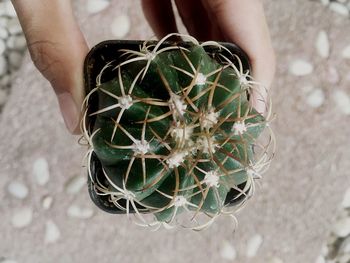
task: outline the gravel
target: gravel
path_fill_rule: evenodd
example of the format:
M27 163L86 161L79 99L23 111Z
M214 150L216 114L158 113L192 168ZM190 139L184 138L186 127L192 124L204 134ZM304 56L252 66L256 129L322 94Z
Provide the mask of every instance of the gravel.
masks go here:
M334 225L332 231L336 236L342 238L347 236L350 235L350 218L344 217L346 218L341 218L337 220L337 221Z
M67 215L72 218L85 219L91 218L93 216L94 212L91 208L81 207L77 205L74 204L70 206L67 211Z
M346 192L343 199L342 203L342 207L345 209L350 208L350 187Z
M73 177L69 179L65 185L65 189L66 193L71 194L75 194L79 193L79 192L86 184L86 178L79 175L74 177Z
M52 220L48 220L45 225L45 234L44 241L47 245L48 244L54 243L60 239L61 235L60 231L58 227Z
M7 98L7 91L5 90L0 89L0 104L4 104L6 102Z
M44 196L42 199L42 206L44 210L47 210L51 208L53 201L53 197L51 196Z
M111 32L115 38L121 38L125 37L128 33L130 29L130 21L129 16L125 15L120 15L113 20L111 24Z
M305 60L301 59L296 59L290 64L289 69L289 70L292 75L299 76L305 76L311 74L313 71L313 65L309 62Z
M268 262L271 263L284 263L282 259L275 257L274 257Z
M4 77L7 71L7 62L4 56L2 55L0 55L0 76L3 77Z
M330 10L331 10L343 16L349 16L349 10L347 6L341 3L337 2L331 2L329 5Z
M26 49L26 43L20 24L10 0L4 0L0 2L0 115L10 93L11 87L11 81L3 81L3 78L7 80L12 78L17 71L21 64L23 59L24 53Z
M44 186L49 180L50 175L49 172L49 166L47 161L45 158L41 157L41 158L35 160L33 164L33 174L35 178L37 183L41 186Z
M21 208L13 214L11 221L12 226L15 228L23 228L29 225L32 221L33 216L33 212L32 208L28 207L23 207L25 208Z
M248 240L246 254L247 258L252 258L256 256L260 247L261 246L263 242L263 238L261 235L257 234L256 234Z
M343 58L346 59L350 59L350 45L347 46L343 49L342 54L341 52Z
M310 92L306 98L307 104L313 108L317 108L321 106L324 102L325 101L325 97L324 93L322 89L317 88Z
M23 199L27 197L29 192L28 188L24 183L16 181L12 181L8 186L8 191L12 196L17 198L19 199Z
M6 48L5 41L4 40L0 38L0 55L1 55L5 52Z
M221 246L220 253L221 258L226 259L224 260L232 261L236 259L237 253L233 245L229 242L225 240L222 244Z
M350 98L349 94L346 91L338 89L334 91L332 95L337 108L339 111L346 115L350 115Z
M87 3L87 10L89 14L95 14L102 11L108 7L110 3L110 1L108 0L88 0Z
M315 45L316 49L317 50L319 55L323 58L328 58L330 53L330 45L328 36L326 32L327 31L321 30L318 34Z

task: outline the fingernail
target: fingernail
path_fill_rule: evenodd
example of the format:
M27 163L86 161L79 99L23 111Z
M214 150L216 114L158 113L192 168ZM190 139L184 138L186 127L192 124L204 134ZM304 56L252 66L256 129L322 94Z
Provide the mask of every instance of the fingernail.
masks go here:
M58 95L58 99L61 112L62 113L65 124L68 130L72 133L75 131L79 123L79 112L71 94L67 92L65 92Z

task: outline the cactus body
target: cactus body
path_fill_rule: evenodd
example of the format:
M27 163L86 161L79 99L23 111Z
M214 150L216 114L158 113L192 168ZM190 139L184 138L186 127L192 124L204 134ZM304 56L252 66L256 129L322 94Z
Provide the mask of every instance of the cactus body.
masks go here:
M102 83L97 82L94 92L98 99L97 111L89 112L89 118L95 118L89 138L91 148L101 162L108 185L96 182L96 191L110 196L110 201L122 209L132 209L155 214L156 221L168 224L175 222L178 215L186 210L196 214L203 213L213 218L223 212L227 195L234 188L238 193L236 198L249 196L253 187L253 181L257 174L253 149L256 139L266 126L266 119L249 105L250 84L244 72L227 58L208 53L203 46L195 42L183 47L172 44L161 49L160 46L143 48L139 51L125 51L125 60L114 69L115 79ZM121 200L126 201L127 207L120 204Z

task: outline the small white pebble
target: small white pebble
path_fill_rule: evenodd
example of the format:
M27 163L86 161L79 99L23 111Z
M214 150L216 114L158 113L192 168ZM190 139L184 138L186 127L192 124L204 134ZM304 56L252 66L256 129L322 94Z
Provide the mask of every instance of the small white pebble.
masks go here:
M10 84L12 80L10 75L5 75L1 77L0 80L0 85L1 87L5 87L9 85L10 85Z
M0 27L7 28L7 25L8 21L7 17L1 16L1 10L0 12ZM1 4L2 4L0 1L0 10L2 9Z
M229 242L225 240L222 244L220 251L220 254L223 259L230 260L235 260L237 253L233 245L229 243Z
M52 205L53 201L53 197L49 196L45 196L44 198L43 196L42 203L42 207L46 210L50 209Z
M110 2L111 1L105 0L88 0L87 5L87 10L89 14L94 14L99 12L105 9L109 6Z
M18 19L16 18L11 18L13 19L9 20L8 25L7 25L9 33L12 35L16 35L22 33L22 29Z
M1 260L0 263L17 263L17 261L10 259L3 259L5 260Z
M73 204L73 205L70 206L67 211L67 214L69 217L81 219L87 219L92 217L94 212L92 209L88 208L82 208L79 206Z
M111 26L111 32L115 38L121 38L125 37L128 33L130 29L130 20L128 16L126 15L119 15L112 21Z
M341 252L345 254L350 254L350 237L348 236L342 243L341 248L340 246L340 251L338 252Z
M47 160L44 158L38 158L38 159L34 161L33 168L33 173L36 180L38 184L42 186L46 184L49 180L49 166Z
M0 38L0 57L3 53L4 55L5 49L6 51L6 46L4 40Z
M47 244L55 243L60 237L61 236L59 228L57 226L52 220L48 220L45 225L45 233L44 242Z
M0 16L4 16L6 12L6 9L5 2L0 2Z
M316 88L318 89L315 89L306 97L306 101L308 105L314 108L316 108L320 107L323 103L325 99L325 96L323 91L321 90L323 89Z
M329 252L329 250L327 244L324 244L322 247L321 251L321 255L326 256Z
M328 58L330 53L330 48L329 39L327 33L323 30L318 33L318 34L315 45L316 49L317 50L319 55L324 58Z
M247 244L246 255L248 258L252 258L255 257L260 247L263 242L263 239L261 235L257 234L256 235L249 239Z
M13 45L13 47L12 48L16 50L23 51L26 47L27 45L26 40L24 36L25 35L17 35L19 36L14 36Z
M321 255L316 259L315 263L326 263L326 262L323 256Z
M270 263L283 263L283 260L277 257L273 257L269 262Z
M349 9L343 4L336 2L331 2L329 5L330 10L331 10L337 13L338 14L345 16L349 16Z
M332 262L330 263L349 263L350 261L350 254L342 254L340 255L336 258L340 261Z
M5 28L0 25L0 39L1 39L5 40L8 36L8 31L5 29L7 28Z
M19 210L14 213L11 220L12 226L16 228L22 228L28 226L32 221L33 213L32 209L28 207L23 207L25 208L19 208Z
M343 198L342 205L343 208L350 208L350 188L348 188Z
M332 232L337 236L342 238L345 237L350 234L350 218L346 218L340 218L333 226Z
M13 69L17 69L19 68L21 64L23 59L23 55L20 53L16 51L11 51L8 56L9 60L9 62L11 66Z
M7 1L6 3L5 1L6 15L7 15L13 18L16 17L17 17L16 11L15 10L13 6L11 1Z
M339 111L346 115L350 115L350 99L349 95L342 90L335 90L333 93L333 99L335 102Z
M327 6L330 2L330 0L321 0L321 3L325 6Z
M6 103L8 96L8 92L4 89L0 89L0 105L4 105ZM1 83L0 85L1 87Z
M9 36L6 41L6 44L7 48L12 49L14 49L15 45L15 40L16 36Z
M7 63L5 58L4 57L0 55L0 77L6 74L8 69L7 67Z
M313 68L312 64L304 60L300 59L296 59L291 63L289 67L290 73L296 76L304 76L309 74L312 73L313 69Z
M348 59L350 59L350 45L347 46L343 49L341 54L343 58Z
M17 181L12 181L8 186L8 192L13 196L20 199L25 199L23 198L27 197L29 191L25 184L22 183ZM2 89L1 91L0 89L0 95L1 93Z
M86 178L79 175L73 177L68 180L65 186L65 189L66 193L71 194L76 194L82 189L85 184L86 186Z

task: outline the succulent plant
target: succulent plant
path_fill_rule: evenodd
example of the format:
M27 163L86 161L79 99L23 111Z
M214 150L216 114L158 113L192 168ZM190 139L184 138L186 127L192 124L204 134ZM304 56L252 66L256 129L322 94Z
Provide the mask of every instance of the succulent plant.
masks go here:
M119 62L112 61L106 64L96 79L95 87L88 92L84 102L85 110L82 125L83 134L89 145L88 158L89 176L96 194L105 197L118 209L134 215L139 225L172 227L177 224L199 230L209 225L220 214L232 215L254 193L254 180L259 178L270 162L271 156L268 151L273 141L273 135L265 146L257 141L259 136L265 129L269 130L270 110L265 116L256 111L249 101L251 94L258 91L257 84L249 75L249 71L245 71L240 58L224 46L214 41L201 43L189 36L182 36L188 41L181 44L174 42L166 42L173 34L157 42L146 42L137 50L119 49ZM100 162L103 178L94 176L91 170L91 159L93 155ZM113 78L107 81L102 80L107 69L114 74ZM146 218L146 214L152 214L151 222Z

